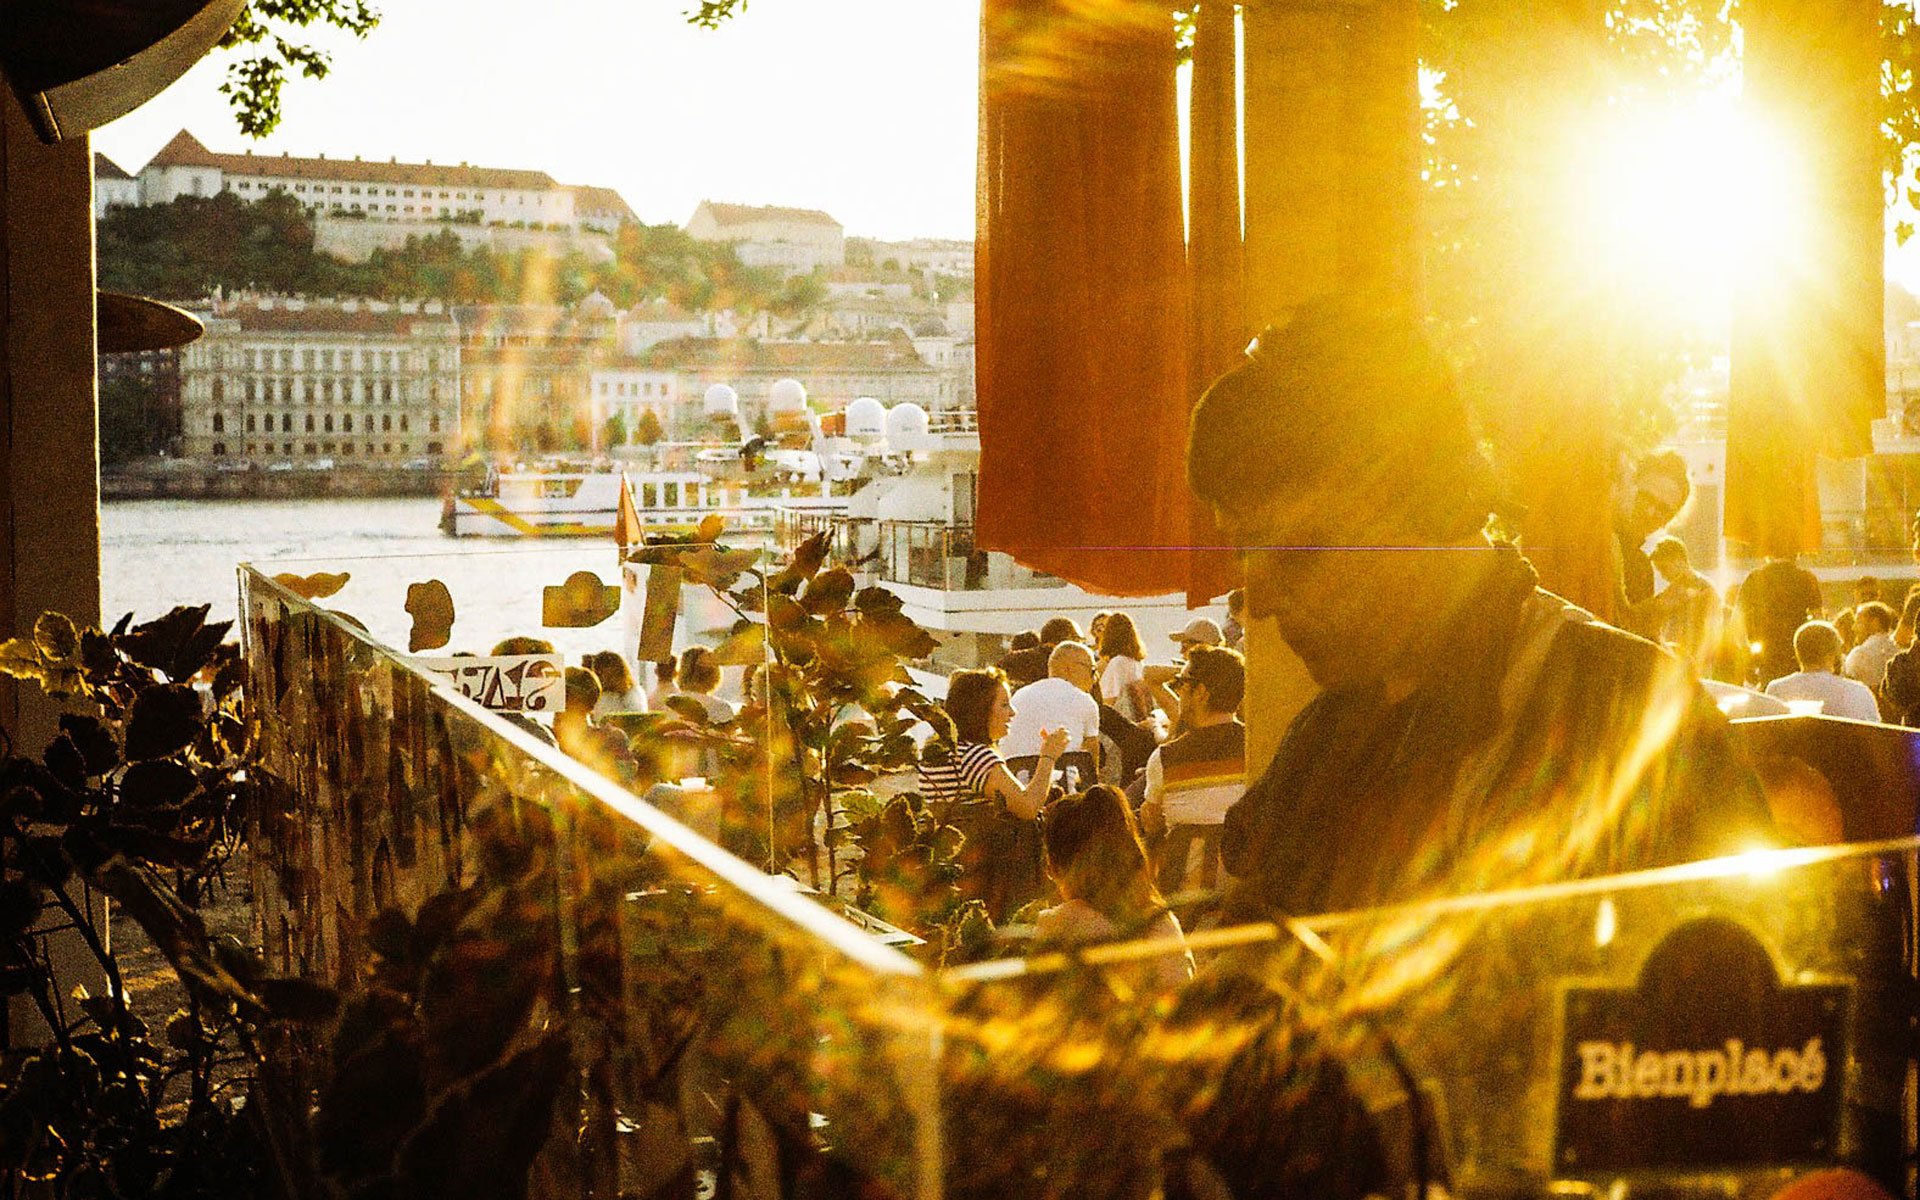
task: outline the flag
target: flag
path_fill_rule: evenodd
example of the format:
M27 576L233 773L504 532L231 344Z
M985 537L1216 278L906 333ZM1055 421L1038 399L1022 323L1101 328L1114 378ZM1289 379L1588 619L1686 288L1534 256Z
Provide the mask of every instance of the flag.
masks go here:
M623 552L628 546L640 543L643 539L642 524L633 497L630 482L622 471L616 521L613 527L613 538Z

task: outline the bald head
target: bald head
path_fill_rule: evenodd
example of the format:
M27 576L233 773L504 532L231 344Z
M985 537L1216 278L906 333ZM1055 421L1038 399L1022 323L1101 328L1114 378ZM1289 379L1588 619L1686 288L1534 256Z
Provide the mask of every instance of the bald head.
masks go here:
M1090 691L1092 686L1094 661L1091 649L1083 643L1067 640L1055 646L1049 655L1048 666L1049 676L1067 681L1082 690Z

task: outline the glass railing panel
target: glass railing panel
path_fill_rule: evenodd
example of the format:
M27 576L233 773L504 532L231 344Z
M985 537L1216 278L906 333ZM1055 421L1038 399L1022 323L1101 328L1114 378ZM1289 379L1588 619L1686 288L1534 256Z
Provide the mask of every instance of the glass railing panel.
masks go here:
M277 967L352 989L390 938L394 910L430 928L422 913L463 913L442 954L486 961L438 1010L477 1039L509 1016L515 1046L561 1036L580 1085L563 1087L540 1178L575 1181L581 1194L693 1194L697 1186L731 1186L736 1194L775 1195L788 1171L820 1182L828 1194L939 1194L932 984L917 964L778 879L732 857L668 812L698 824L705 805L698 790L654 789L651 804L414 668L335 611L295 596L259 569L242 572L242 613L250 686L271 772L287 784L253 829L255 915L263 944ZM290 1068L314 1083L325 1065L296 1054ZM355 603L373 614L371 592Z
M1271 926L1205 931L1191 936L1200 974L1186 983L1179 945L1141 942L978 964L949 974L953 1015L946 1041L946 1150L952 1195L1041 1194L1048 1180L1072 1176L1103 1194L1267 1195L1388 1196L1424 1181L1457 1196L1629 1195L1767 1197L1812 1171L1844 1166L1906 1195L1914 1113L1909 1088L1915 841L1816 851L1780 851L1559 887ZM1092 1128L1128 1130L1125 1139L1087 1139Z

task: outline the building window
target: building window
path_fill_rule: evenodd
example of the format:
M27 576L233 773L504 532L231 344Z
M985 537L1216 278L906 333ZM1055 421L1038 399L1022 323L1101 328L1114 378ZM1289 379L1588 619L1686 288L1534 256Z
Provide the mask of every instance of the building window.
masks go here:
M391 381L382 381L380 385L380 398L382 402L389 403L393 401L393 386Z
M286 433L292 431L292 415L284 412L281 416L281 432Z
M303 386L303 399L309 404L313 403L316 397L316 389L313 380L306 380Z
M332 413L324 415L324 432L330 433L334 431L334 423Z
M335 384L333 380L329 379L322 382L322 398L328 402L332 402L335 397Z
M404 433L408 431L408 420L407 415L403 413L399 419L399 430Z
M293 452L293 443L289 442L282 443L282 453L285 455L291 455Z
M244 391L246 400L253 401L256 399L256 382L253 378L246 379Z
M438 413L430 414L429 432L440 433L440 419ZM404 417L403 419L403 429L404 427Z
M353 419L351 413L342 414L342 432L353 432Z
M355 452L355 444L351 442L346 442L341 444L340 452L345 456L352 456Z
M303 444L303 453L307 455L313 455L317 453L316 443L312 442L307 442Z
M246 432L251 433L256 432L256 415L249 413L246 418Z
M212 447L212 455L223 457L227 454L225 443L214 443Z
M305 417L304 427L305 431L310 433L315 431L315 425L313 413L308 413Z
M391 414L383 414L381 420L381 427L383 432L390 432L392 428L392 418Z
M223 414L215 412L212 416L211 430L215 433L220 433L224 432L224 419Z
M219 377L215 377L211 382L211 398L214 403L218 403L222 401L224 392L223 379Z

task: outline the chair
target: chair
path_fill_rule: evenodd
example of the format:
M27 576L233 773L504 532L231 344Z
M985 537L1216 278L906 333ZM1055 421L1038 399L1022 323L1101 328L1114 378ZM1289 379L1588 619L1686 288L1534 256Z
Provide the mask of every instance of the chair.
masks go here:
M1092 754L1083 750L1065 752L1056 760L1055 769L1060 786L1069 792L1085 790L1099 782ZM1011 757L1005 762L1009 770L1023 785L1030 781L1039 760L1037 755Z

